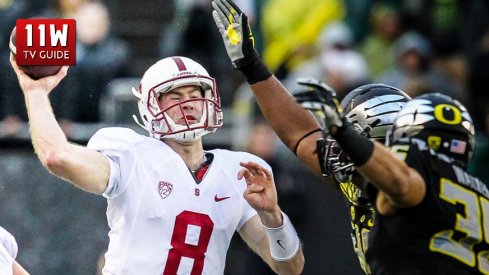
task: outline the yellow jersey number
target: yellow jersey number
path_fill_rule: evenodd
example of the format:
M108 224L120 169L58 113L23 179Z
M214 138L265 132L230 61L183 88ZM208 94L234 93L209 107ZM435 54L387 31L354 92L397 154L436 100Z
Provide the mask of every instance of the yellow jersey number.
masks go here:
M489 274L489 251L483 251L476 253L473 249L475 245L484 241L489 244L489 200L481 196L479 196L473 191L465 188L445 178L440 178L440 198L454 205L458 203L463 205L465 210L463 214L457 214L455 226L453 229L448 229L440 231L433 235L430 241L430 250L450 256L472 267L477 267L480 272L484 274ZM461 232L467 236L457 240L456 241L453 237L456 232Z

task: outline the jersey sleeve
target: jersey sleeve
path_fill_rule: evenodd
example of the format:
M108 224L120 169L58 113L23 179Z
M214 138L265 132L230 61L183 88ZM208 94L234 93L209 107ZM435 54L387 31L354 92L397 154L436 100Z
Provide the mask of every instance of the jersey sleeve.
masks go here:
M13 265L14 259L9 253L5 247L1 246L0 247L0 274L12 274L13 272Z
M0 225L0 246L4 247L5 249L12 258L15 259L17 255L18 251L18 246L14 236L9 232L2 227Z
M427 151L420 151L416 145L411 145L411 146L406 159L406 163L411 167L418 171L426 183L429 182L430 176L430 171L431 163L428 161L433 158L430 158L425 155L430 153Z
M103 194L104 197L109 198L113 198L119 195L126 189L128 182L121 180L121 166L127 166L134 159L133 152L133 145L139 137L137 133L130 129L122 128L117 128L104 128L96 132L89 141L87 147L99 151L107 157L110 167L110 175L107 187Z

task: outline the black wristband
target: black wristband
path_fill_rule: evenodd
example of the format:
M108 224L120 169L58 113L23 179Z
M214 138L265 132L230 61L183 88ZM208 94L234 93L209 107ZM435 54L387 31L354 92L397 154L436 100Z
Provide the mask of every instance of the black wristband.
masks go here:
M245 77L248 83L251 85L264 80L268 79L272 74L268 68L263 62L260 58L256 58L254 61L240 68L241 71Z
M344 151L349 157L352 162L357 166L361 166L369 160L373 153L374 147L374 143L366 137L361 135L353 130L348 124L344 124L343 126L338 129L336 133L331 136L339 143L341 147Z

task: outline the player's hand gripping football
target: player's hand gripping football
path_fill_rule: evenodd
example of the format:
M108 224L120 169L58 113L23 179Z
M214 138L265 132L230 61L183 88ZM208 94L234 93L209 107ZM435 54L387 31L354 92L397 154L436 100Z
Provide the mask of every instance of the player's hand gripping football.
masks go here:
M238 178L240 181L243 177L247 184L247 188L244 193L244 197L253 208L257 211L265 225L271 227L281 226L281 224L267 224L266 220L269 217L280 215L280 210L278 206L277 193L272 173L268 170L259 164L254 162L240 162L240 165L244 168L238 172Z
M10 53L10 62L12 67L16 74L19 81L19 85L24 93L29 93L32 91L41 91L48 94L56 87L67 74L69 66L63 66L55 75L49 76L44 77L36 80L32 78L19 68L13 55Z
M231 0L213 0L212 5L214 9L212 13L215 22L223 39L227 53L230 58L235 69L240 69L256 60L260 56L254 47L254 40L248 21L247 17Z
M320 112L324 120L325 126L329 133L333 134L344 125L344 119L340 105L336 97L336 94L332 88L325 83L311 77L306 78L301 78L297 79L297 83L306 87L306 91L294 94L298 102L305 108L315 112Z

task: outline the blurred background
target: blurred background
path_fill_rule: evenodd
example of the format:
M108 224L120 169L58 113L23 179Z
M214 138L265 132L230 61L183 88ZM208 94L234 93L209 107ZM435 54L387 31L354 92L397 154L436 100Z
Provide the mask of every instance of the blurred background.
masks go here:
M138 85L139 79L147 68L161 58L174 55L185 55L202 64L217 81L225 114L225 125L217 133L203 138L206 148L223 148L249 151L267 160L274 168L281 206L292 219L303 242L306 261L304 274L361 274L350 240L350 228L347 209L339 192L305 169L281 143L261 116L250 91L239 72L233 71L219 34L212 19L210 0L104 0L0 0L0 224L16 236L19 246L18 261L33 274L96 274L108 242L105 212L106 202L103 197L85 193L56 178L45 171L34 154L30 142L22 93L8 61L8 38L17 18L37 17L72 18L77 19L77 65L71 68L67 77L51 95L54 111L64 131L71 141L84 145L98 128L117 125L128 127L145 134L132 120L132 114L139 114L130 87ZM300 5L294 0L235 0L249 18L258 49L266 63L291 91L298 90L295 79L301 76L314 76L325 81L333 87L341 98L354 87L371 82L381 82L395 86L414 96L429 92L440 92L456 98L468 108L476 124L477 146L469 171L488 183L489 174L489 1L482 0L302 0ZM273 274L237 237L232 243L227 259L226 274Z

